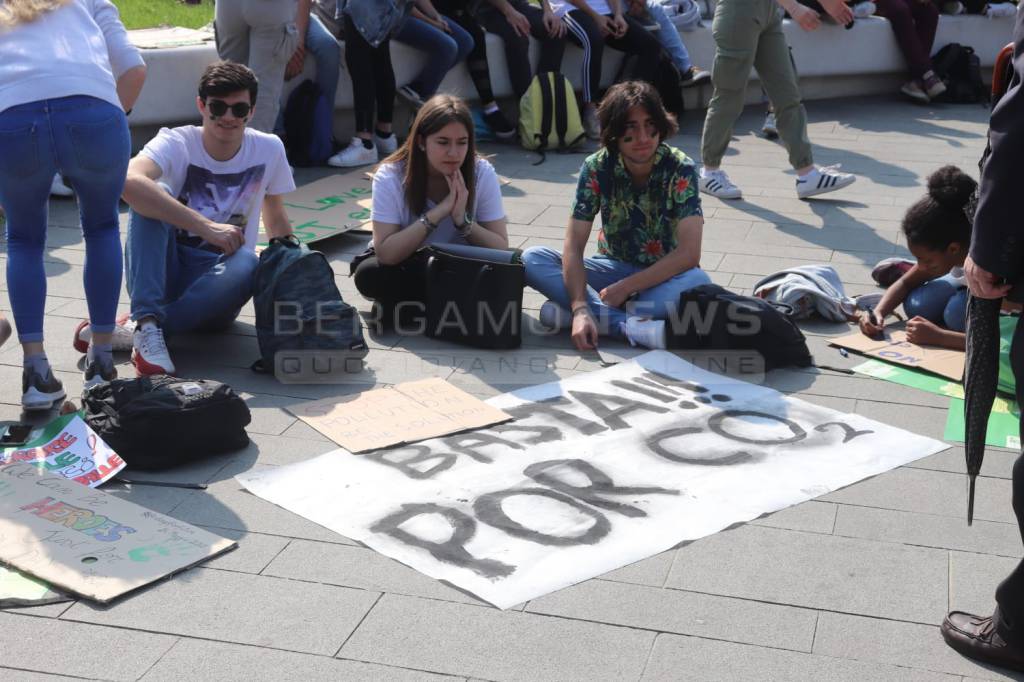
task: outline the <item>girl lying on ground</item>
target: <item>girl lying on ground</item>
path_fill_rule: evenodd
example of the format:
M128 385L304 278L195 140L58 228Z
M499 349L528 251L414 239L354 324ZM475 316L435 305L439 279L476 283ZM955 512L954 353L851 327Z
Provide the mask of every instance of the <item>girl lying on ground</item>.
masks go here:
M887 290L875 308L860 317L860 329L867 336L876 336L882 332L885 318L902 303L909 320L907 324L907 338L912 343L964 350L965 338L967 290L963 267L969 249L971 237L971 221L965 209L977 183L957 167L948 165L934 172L928 179L928 194L908 209L902 224L908 247L917 260L916 265L906 261L893 263L893 267L903 267L907 270Z

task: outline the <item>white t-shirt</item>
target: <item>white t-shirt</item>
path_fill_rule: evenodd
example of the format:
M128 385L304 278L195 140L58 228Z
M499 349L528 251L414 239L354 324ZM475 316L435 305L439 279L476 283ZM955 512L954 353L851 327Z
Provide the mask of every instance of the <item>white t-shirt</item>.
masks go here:
M171 129L162 128L139 154L153 160L163 171L158 181L168 186L172 195L187 206L215 222L245 226L245 248L254 249L257 238L261 206L265 195L285 194L296 189L282 141L276 136L249 129L245 130L242 144L235 156L226 161L217 161L208 154L202 143L202 129L198 126L183 126ZM201 238L183 230L178 230L178 242L203 249L205 243Z
M561 17L569 12L578 9L574 5L566 0L548 0L554 16ZM596 13L602 15L612 15L613 13L606 0L587 0L586 4ZM623 0L623 6L626 1Z
M404 163L381 164L374 175L372 187L372 220L400 226L404 229L417 219L405 199L403 185ZM477 159L475 166L475 189L474 206L470 210L476 223L481 223L505 218L497 175L492 165L484 159ZM458 232L450 216L446 216L425 240L423 244L440 243L468 243ZM437 204L428 199L426 205L428 210Z

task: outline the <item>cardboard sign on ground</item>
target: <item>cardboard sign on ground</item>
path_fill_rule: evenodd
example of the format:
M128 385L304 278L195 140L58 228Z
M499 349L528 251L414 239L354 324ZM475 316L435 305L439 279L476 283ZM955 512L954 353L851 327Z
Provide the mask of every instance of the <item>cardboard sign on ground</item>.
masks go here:
M125 462L91 429L76 412L59 418L43 427L32 439L22 445L0 449L0 464L19 462L28 462L42 470L74 480L84 485L95 487L107 481L126 466Z
M965 353L961 351L932 347L921 346L908 342L904 331L887 331L883 340L873 339L859 332L831 339L830 344L883 360L931 372L958 382L962 380L964 371Z
M73 599L51 589L48 585L31 577L14 570L0 567L0 609L43 605L53 603L69 601Z
M295 415L350 452L357 453L408 443L499 423L511 419L509 415L440 379L434 378L397 384L393 387L373 390L354 395L328 398L287 408Z
M172 518L144 508L46 471L27 462L0 465L0 562L60 589L100 603L107 603L125 594L206 560L236 546L233 542Z
M213 41L215 37L212 32L181 27L159 27L155 28L130 30L127 34L131 43L141 49L153 49L168 48L202 44Z
M343 174L332 175L302 186L285 196L285 209L293 227L293 232L300 241L307 244L319 241L360 227L369 222L371 214L371 181L365 170L356 170ZM265 248L269 242L262 223L256 246Z

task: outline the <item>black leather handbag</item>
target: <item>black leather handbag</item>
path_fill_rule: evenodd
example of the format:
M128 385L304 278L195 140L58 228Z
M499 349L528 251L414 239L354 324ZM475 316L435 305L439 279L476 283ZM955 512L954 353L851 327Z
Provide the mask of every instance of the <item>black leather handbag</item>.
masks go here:
M525 284L525 270L519 249L494 249L454 244L427 246L426 287L426 332L428 336L479 348L492 349L509 349L521 346L521 319L523 291Z

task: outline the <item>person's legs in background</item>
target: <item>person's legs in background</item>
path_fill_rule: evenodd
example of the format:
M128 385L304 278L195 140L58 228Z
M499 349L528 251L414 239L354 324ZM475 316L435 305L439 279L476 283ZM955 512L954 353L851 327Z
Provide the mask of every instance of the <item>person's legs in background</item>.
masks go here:
M392 131L393 112L395 93L395 80L390 53L390 40L385 40L376 47L369 44L355 26L350 16L344 13L345 58L352 83L354 104L355 134L347 147L328 159L328 165L339 167L352 167L376 163L382 155L386 156L397 148L397 141Z
M43 259L46 237L49 192L52 179L58 169L52 144L51 129L45 100L8 108L0 114L0 202L6 213L7 262L6 281L17 332L24 354L23 389L22 404L27 409L48 409L65 395L62 384L53 376L43 346L43 316L47 287Z
M646 4L647 12L660 28L655 36L681 73L683 80L683 87L692 87L709 81L711 77L710 72L694 66L678 30L666 13L662 4L656 0L648 0Z
M642 80L654 84L662 54L661 42L634 17L625 14L625 19L629 27L626 33L620 37L606 36L605 41L608 46L636 56L630 78L637 80Z
M930 56L938 21L938 10L931 2L923 3L916 0L876 0L876 15L887 18L907 63L910 80L901 87L901 92L912 99L926 103L943 92L945 87L932 70Z
M393 35L391 39L404 43L429 55L426 65L412 81L397 90L415 109L435 94L448 71L460 61L468 56L474 45L473 38L452 19L445 17L450 32L443 31L420 19L407 15Z
M581 116L584 129L588 138L592 140L600 140L600 126L597 115L598 92L601 80L604 40L596 24L586 13L580 10L572 10L563 17L567 27L566 36L583 50L583 59L581 72L582 88L582 105Z

